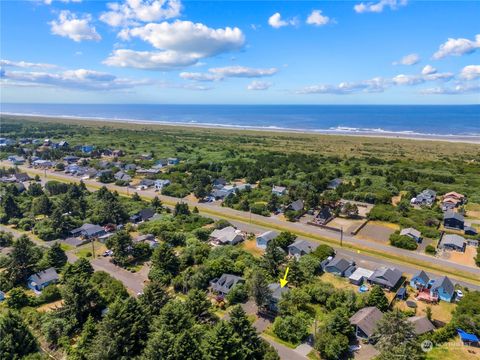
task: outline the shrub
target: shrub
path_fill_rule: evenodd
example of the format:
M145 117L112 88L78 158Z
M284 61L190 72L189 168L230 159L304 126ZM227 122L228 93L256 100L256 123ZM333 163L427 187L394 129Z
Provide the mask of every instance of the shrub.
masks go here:
M36 300L37 304L48 303L61 299L61 295L60 291L57 286L52 284L46 287L42 290L41 294Z
M29 218L24 218L20 220L19 221L17 226L23 230L25 231L29 231L34 227L35 223L33 219Z
M291 315L283 317L277 317L274 322L273 327L273 331L280 339L296 344L300 343L301 341L309 335L309 328L310 322L308 317L304 312L299 312L294 315Z
M322 359L329 360L336 360L344 357L342 356L347 353L349 345L348 337L342 334L333 334L325 331L318 334L315 340L315 348L322 355Z
M436 248L432 245L427 245L425 249L425 251L426 253L431 255L435 255L436 251Z
M243 303L244 302L248 299L248 295L246 287L242 284L236 284L227 295L226 297L227 301L231 304Z
M408 236L402 235L401 235L397 232L396 232L390 235L390 244L393 246L401 248L410 250L414 250L417 249L418 245L416 241L412 238Z

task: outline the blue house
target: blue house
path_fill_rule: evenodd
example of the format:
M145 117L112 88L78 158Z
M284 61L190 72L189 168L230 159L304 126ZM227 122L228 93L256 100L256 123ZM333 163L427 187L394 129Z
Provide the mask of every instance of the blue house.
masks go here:
M59 279L58 273L56 271L53 267L47 269L30 276L27 280L27 286L31 289L36 292L40 292L47 286L51 284L56 283Z
M2 291L0 291L0 301L6 300L5 299L5 293Z
M420 289L425 288L427 287L430 280L429 276L422 270L419 272L414 276L412 278L410 282L410 286L416 289Z
M445 276L438 279L434 280L432 286L430 290L431 296L437 296L441 300L448 302L452 302L455 293L455 289L454 285L450 279L446 276Z
M87 154L92 152L94 150L94 146L90 145L82 145L80 149L83 153L87 153Z
M277 237L278 235L279 234L274 231L268 231L256 237L256 246L261 249L266 249L269 242Z
M167 161L168 161L168 165L175 165L179 164L179 159L177 158L168 158Z
M324 266L324 270L325 272L332 273L339 276L344 276L349 277L355 270L356 269L354 261L345 259L345 258L340 257L336 257Z

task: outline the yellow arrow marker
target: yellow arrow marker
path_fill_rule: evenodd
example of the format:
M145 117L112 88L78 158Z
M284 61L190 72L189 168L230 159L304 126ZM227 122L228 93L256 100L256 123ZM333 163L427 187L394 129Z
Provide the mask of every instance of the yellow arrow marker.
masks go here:
M281 277L280 282L281 288L282 288L289 282L286 280L289 269L289 267L287 267L284 275L283 280Z

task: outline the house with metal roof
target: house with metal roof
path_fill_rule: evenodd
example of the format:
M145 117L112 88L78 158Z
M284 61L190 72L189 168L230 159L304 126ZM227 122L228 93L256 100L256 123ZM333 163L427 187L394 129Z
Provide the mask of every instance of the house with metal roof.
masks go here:
M87 224L83 224L81 227L71 230L70 232L73 237L78 237L80 236L87 239L90 239L104 235L106 232L104 228L98 225L86 223Z
M356 312L349 320L351 325L355 326L355 335L360 338L371 340L372 337L375 333L378 322L383 318L383 314L378 308L374 307L365 307Z
M210 242L215 245L234 245L244 240L244 236L240 230L238 230L231 226L229 226L222 229L217 229L213 231L210 235Z
M421 236L421 232L413 228L405 228L400 231L400 235L403 236L407 236L413 239L417 242L420 242L422 238Z
M462 236L455 234L444 234L439 244L439 248L450 250L454 250L456 251L463 252L465 251L466 241Z
M36 292L41 292L45 287L58 281L59 280L59 276L55 269L56 268L51 267L47 269L39 272L30 276L27 280L27 286L31 289Z
M355 285L360 285L370 277L374 272L374 271L359 267L355 269L355 270L349 277L350 284L351 283Z

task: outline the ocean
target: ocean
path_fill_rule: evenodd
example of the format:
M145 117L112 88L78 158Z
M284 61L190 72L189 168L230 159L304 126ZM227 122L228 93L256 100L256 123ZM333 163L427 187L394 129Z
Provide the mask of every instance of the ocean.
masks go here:
M480 105L444 105L440 106L426 105L177 105L121 104L19 104L1 103L0 108L1 113L63 117L75 117L99 120L105 119L157 123L232 127L262 129L271 129L328 133L374 134L439 136L444 137L455 136L480 137Z

